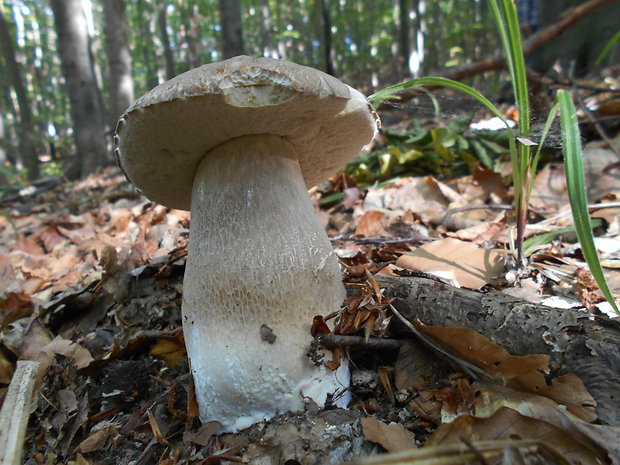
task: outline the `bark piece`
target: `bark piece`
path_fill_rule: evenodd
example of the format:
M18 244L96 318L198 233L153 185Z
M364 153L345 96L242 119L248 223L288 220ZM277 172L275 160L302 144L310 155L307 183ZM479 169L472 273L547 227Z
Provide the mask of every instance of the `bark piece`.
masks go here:
M474 329L485 335L514 355L545 354L551 357L551 378L567 373L573 373L579 377L597 402L597 414L603 422L616 426L620 425L620 410L617 406L617 400L620 396L620 323L576 310L565 310L528 303L503 294L486 294L464 289L458 289L446 284L423 278L408 278L388 276L376 276L378 281L385 290L386 297L394 298L393 305L408 319L417 318L427 325L454 327L462 326Z

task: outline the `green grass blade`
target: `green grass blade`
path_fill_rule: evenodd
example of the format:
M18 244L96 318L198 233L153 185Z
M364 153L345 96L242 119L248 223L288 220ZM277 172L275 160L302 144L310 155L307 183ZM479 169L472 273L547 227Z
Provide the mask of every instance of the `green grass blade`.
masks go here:
M438 86L451 88L461 92L475 99L487 108L505 124L508 129L511 129L507 121L496 107L485 97L479 92L473 88L464 84L447 78L439 77L425 77L408 81L384 88L368 97L372 105L376 107L384 101L384 100L397 97L398 92L408 89L413 89L425 86Z
M563 148L568 191L577 236L584 256L594 278L604 296L620 316L620 311L607 284L594 242L587 204L580 136L576 111L570 93L564 90L559 90L557 96L560 109L560 117L562 128Z
M595 63L596 65L600 65L605 58L611 51L615 45L620 39L620 31L619 29L605 45L597 57Z
M573 233L575 229L574 225L556 230L540 234L530 237L524 241L524 256L530 256L540 247L548 244L557 237L569 233ZM598 219L592 220L592 227L598 227L603 224L603 220L596 218Z

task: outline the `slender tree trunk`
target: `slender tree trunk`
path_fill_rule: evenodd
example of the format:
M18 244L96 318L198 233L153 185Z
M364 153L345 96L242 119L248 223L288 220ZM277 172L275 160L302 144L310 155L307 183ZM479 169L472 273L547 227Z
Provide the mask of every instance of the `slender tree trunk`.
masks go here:
M134 83L132 75L132 62L128 44L128 24L125 9L125 0L104 0L103 4L105 20L105 33L106 53L108 61L110 98L110 116L114 126L115 122L122 113L134 100Z
M183 39L187 45L187 52L186 61L189 66L188 68L194 68L200 66L200 54L201 48L200 43L197 37L200 37L197 17L196 12L197 5L191 3L187 3L181 12L184 26L183 35Z
M5 148L6 144L4 123L3 112L0 112L0 184L5 184L7 181L7 177L1 168L5 168L8 164L7 154Z
M261 33L263 53L265 56L269 56L275 58L277 57L277 51L274 45L273 32L273 24L269 7L269 0L261 0L261 13L262 21L263 25Z
M157 4L158 16L158 26L163 47L166 70L166 75L167 79L170 79L176 75L174 59L170 45L170 41L167 29L168 29L167 23L166 12L167 3L161 0L158 0Z
M411 52L410 43L410 30L409 7L409 0L399 0L399 49L401 60L401 71L404 77L410 75L409 64L409 60Z
M52 7L58 40L58 49L61 60L61 65L71 106L75 144L78 152L79 162L79 176L85 176L93 172L99 167L111 160L105 143L103 113L100 107L98 97L99 91L90 61L88 32L80 0L51 0Z
M0 46L2 49L6 70L10 83L14 90L16 95L19 108L19 151L23 165L27 168L29 178L33 179L37 177L39 173L39 168L34 133L34 129L32 111L26 87L24 86L24 82L19 64L16 59L13 39L10 32L8 24L1 9L0 10Z
M331 75L335 75L335 73L332 55L333 55L332 46L331 17L329 9L329 4L327 0L317 0L321 14L323 28L323 52L325 64L325 72Z
M221 34L221 46L223 58L228 58L244 54L242 27L241 18L241 9L240 0L220 0L219 3Z
M154 63L154 55L152 47L152 41L139 41L136 45L140 51L146 70L146 87L152 89L158 85L158 79ZM137 9L136 22L140 37L150 37L149 24L150 12L147 12L147 8L144 0L138 0L136 5Z

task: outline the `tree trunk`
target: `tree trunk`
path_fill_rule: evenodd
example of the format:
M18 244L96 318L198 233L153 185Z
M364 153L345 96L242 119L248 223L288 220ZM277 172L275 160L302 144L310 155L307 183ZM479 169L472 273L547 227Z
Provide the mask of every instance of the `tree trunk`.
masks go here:
M146 69L146 86L149 90L155 87L159 84L154 62L155 62L152 41L139 41L135 45L139 51ZM150 37L149 27L150 15L144 0L137 0L136 7L137 12L135 19L140 37Z
M331 75L335 75L335 71L332 57L333 53L332 49L331 24L331 17L327 0L317 0L321 14L323 34L323 53L325 64L325 72Z
M277 51L274 45L273 32L273 25L271 15L269 8L269 0L261 0L261 14L263 26L262 29L261 34L263 53L264 56L268 56L273 58L277 58Z
M183 32L183 39L187 46L186 65L187 63L186 69L182 71L200 66L200 58L201 46L200 42L197 38L201 36L199 29L199 21L196 12L197 5L188 2L181 11L181 19L182 17L184 27Z
M79 176L86 176L111 160L105 143L103 115L98 98L99 93L89 53L89 41L87 28L80 0L50 0L53 12L63 75L65 79L67 92L70 101L75 143L77 149L79 161Z
M241 11L240 0L220 0L219 4L221 32L221 46L223 58L229 58L244 54L242 27L241 18Z
M410 76L409 64L409 60L411 52L410 43L410 30L409 7L409 0L399 0L399 28L398 32L399 36L399 49L401 60L401 72L403 76Z
M620 325L605 317L593 318L591 314L577 311L547 307L519 300L504 294L487 294L454 287L431 279L386 276L376 275L377 280L388 298L392 298L394 307L409 320L418 319L426 325L449 327L467 327L479 332L514 355L547 354L550 358L551 378L571 372L578 376L597 402L597 414L602 421L611 425L620 426L620 410L617 406L617 401L620 396Z
M3 169L7 167L8 163L5 147L6 144L4 123L3 112L0 112L0 184L7 184L8 179Z
M24 86L24 82L19 64L16 59L13 39L7 22L1 9L0 10L0 41L6 69L10 83L14 90L16 95L19 108L19 150L22 162L24 166L28 171L28 178L33 179L39 175L39 167L36 148L32 111L26 87Z
M558 63L566 72L570 67L572 61L574 63L576 76L585 76L595 68L595 60L605 44L611 39L614 33L618 31L620 23L620 1L613 1L604 2L597 12L590 14L569 30L558 36L532 54L530 61L533 68L541 73L545 73ZM583 8L590 3L583 0L548 0L540 2L540 28L546 28L559 22L558 18L563 18L569 8ZM612 54L608 57L607 63L612 64L617 63Z
M160 34L160 38L162 43L166 68L166 75L167 79L171 79L172 77L176 76L175 65L167 29L168 28L167 24L166 11L167 3L161 0L158 0L157 5L157 12L158 26Z
M132 63L128 43L128 24L125 9L125 0L104 0L105 32L106 53L108 61L109 73L110 105L110 116L113 123L111 127L114 127L118 118L122 113L134 100L134 84L132 74Z

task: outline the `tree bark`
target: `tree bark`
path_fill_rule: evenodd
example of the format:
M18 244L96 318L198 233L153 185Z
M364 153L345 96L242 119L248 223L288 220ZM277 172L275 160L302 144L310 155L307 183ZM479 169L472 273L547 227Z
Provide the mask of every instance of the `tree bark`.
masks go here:
M426 325L449 327L467 327L479 332L504 348L513 355L545 354L551 356L551 377L571 372L579 377L597 402L597 414L601 420L611 425L620 426L620 410L617 405L620 395L620 323L605 317L592 318L591 314L578 311L552 308L521 301L505 294L488 294L457 288L431 279L383 276L377 275L377 280L398 311L409 320L416 318Z
M199 21L196 12L197 5L188 2L181 11L181 16L184 24L183 39L187 45L187 52L186 59L188 67L185 69L190 69L200 66L200 58L201 46L200 41L196 38L200 37L200 33L198 25Z
M273 32L273 25L268 0L261 0L260 8L263 26L262 29L261 34L263 53L264 56L269 56L275 58L277 57L277 51L274 45Z
M154 53L152 47L152 41L138 41L136 46L140 52L146 71L146 88L151 89L158 85L158 78L154 63L155 61L153 57ZM149 37L149 23L151 15L147 8L144 0L138 0L136 6L137 13L136 18L136 22L139 33L141 37Z
M170 79L176 75L174 59L169 39L166 12L167 3L161 0L158 0L157 5L157 10L158 14L157 16L161 42L163 47L167 79Z
M243 39L241 17L241 9L240 0L220 0L219 4L221 33L221 46L223 58L229 58L240 55L244 53Z
M6 143L5 136L5 130L4 123L3 112L0 112L0 184L5 184L8 180L5 172L1 169L6 167L8 163L5 147Z
M410 31L409 8L409 0L399 0L399 29L398 31L399 49L401 60L401 72L403 76L410 76L409 64L409 60L411 52L410 41Z
M24 166L28 171L28 176L31 180L39 176L39 167L34 132L34 128L31 104L22 76L22 72L16 58L13 39L9 29L9 25L1 9L0 10L0 41L6 69L10 83L14 90L16 95L19 108L19 150L22 162Z
M132 62L128 44L128 24L124 0L104 0L103 4L105 21L105 33L106 53L108 61L110 98L110 116L113 123L110 127L114 127L118 118L122 113L134 101L134 83L132 75Z
M63 75L65 79L67 93L70 101L75 143L77 149L79 161L79 176L86 176L105 164L111 162L106 145L104 135L105 129L102 110L99 104L99 91L90 59L89 50L89 39L85 20L80 0L50 0L53 12Z
M325 65L324 69L327 74L335 75L335 71L332 56L333 55L332 46L331 17L327 0L317 0L322 19L323 43L323 53Z

